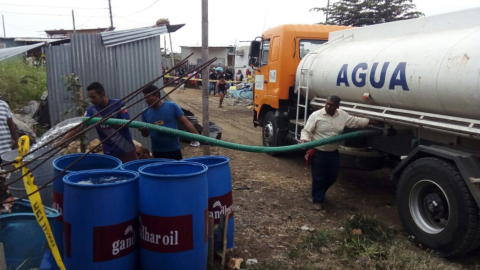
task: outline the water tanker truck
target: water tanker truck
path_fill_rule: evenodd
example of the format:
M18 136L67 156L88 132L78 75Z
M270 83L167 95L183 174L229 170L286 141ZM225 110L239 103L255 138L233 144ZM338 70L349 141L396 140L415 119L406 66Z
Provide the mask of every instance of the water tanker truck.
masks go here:
M457 256L476 250L480 244L480 18L480 8L434 16L357 28L333 26L285 25L270 29L250 44L250 65L255 68L254 105L254 125L262 127L262 141L265 146L279 146L298 143L301 130L311 113L323 107L328 95L336 93L342 100L340 108L350 114L380 120L385 124L382 128L395 131L396 136L377 136L344 142L339 150L341 166L362 170L375 170L390 166L390 180L397 181L397 208L404 228L414 241L445 256Z

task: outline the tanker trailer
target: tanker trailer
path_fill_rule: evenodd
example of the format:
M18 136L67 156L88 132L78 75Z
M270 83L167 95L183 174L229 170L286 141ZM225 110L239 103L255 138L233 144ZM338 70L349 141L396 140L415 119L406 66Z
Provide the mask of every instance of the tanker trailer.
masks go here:
M290 97L297 105L289 127L291 136L297 139L309 114L323 107L329 94L337 94L342 100L340 108L350 114L384 121L385 127L397 130L397 135L392 137L375 137L344 143L342 154L359 157L344 161L360 170L370 162L363 157L381 156L386 158L394 165L389 178L397 181L397 206L403 226L412 239L424 247L435 250L442 256L456 256L476 250L480 244L480 36L480 8L446 14L346 30L329 33L329 41L304 57L297 68L295 85L296 93Z

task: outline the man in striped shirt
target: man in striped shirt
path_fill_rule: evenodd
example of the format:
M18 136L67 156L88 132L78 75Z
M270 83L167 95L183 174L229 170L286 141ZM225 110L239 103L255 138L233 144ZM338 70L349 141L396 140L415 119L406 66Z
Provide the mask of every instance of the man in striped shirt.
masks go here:
M16 126L13 121L11 112L8 105L4 100L0 100L0 165L2 162L1 155L11 150L12 148L12 139L13 141L13 149L18 148L18 134L16 128Z

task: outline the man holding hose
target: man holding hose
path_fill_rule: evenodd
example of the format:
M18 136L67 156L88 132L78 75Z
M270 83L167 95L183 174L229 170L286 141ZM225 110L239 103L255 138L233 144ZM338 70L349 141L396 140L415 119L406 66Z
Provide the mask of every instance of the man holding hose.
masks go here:
M137 160L136 149L132 139L132 137L128 127L123 128L122 130L118 131L118 127L101 124L95 127L99 137L102 141L113 133L116 133L110 138L102 143L103 153L120 159L123 163L134 160ZM117 101L117 99L108 98L102 85L97 82L93 82L87 88L87 92L89 99L92 104L89 108L85 115L87 117L94 115L103 109L109 106ZM129 115L126 109L122 110L123 102L118 103L99 115L98 117L104 117L113 112L120 111L111 117L113 119L129 119ZM83 126L69 132L56 146L66 141L80 132L85 127Z
M325 104L325 107L320 110L316 111L310 115L305 126L301 132L301 143L305 143L311 141L324 139L342 134L345 127L352 128L364 128L369 124L382 123L371 119L352 116L339 108L341 98L335 95L329 95ZM322 210L327 190L334 184L338 175L339 167L339 151L338 153L339 142L323 145L315 148L311 164L312 172L312 199L315 210Z
M181 123L188 131L195 134L199 134L191 122L185 117L183 112L177 104L173 102L160 100L160 93L158 92L147 97L145 97L158 89L158 88L152 85L144 89L143 92L147 105L156 104L142 113L142 121L160 126L176 129L178 129L177 121ZM151 136L152 150L154 158L162 158L180 160L183 158L180 148L179 138L171 135L163 134L157 131L149 130L147 127L139 128L143 137ZM194 146L198 146L199 142L194 142Z

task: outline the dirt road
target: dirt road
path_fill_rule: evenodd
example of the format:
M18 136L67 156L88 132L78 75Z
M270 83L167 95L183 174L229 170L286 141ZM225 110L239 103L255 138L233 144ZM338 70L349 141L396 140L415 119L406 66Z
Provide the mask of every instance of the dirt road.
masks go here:
M341 169L339 178L327 194L326 209L320 212L311 210L312 204L310 199L311 177L310 167L306 166L302 153L273 157L263 154L242 152L216 147L211 147L212 154L228 156L231 160L235 219L235 256L246 259L255 258L259 261L271 260L287 262L289 250L293 249L301 240L311 232L299 229L305 225L318 231L327 230L337 230L346 219L357 213L375 217L395 229L402 230L395 206L395 184L388 180L389 169L372 172L367 172L345 169ZM251 145L261 145L261 128L254 128L252 122L252 108L223 105L226 108L218 108L218 97L211 96L209 105L210 109L210 120L223 128L222 140ZM173 101L192 112L201 119L201 90L188 89L183 92L176 92L171 96ZM185 157L203 155L202 148L193 148L182 144L182 151Z

